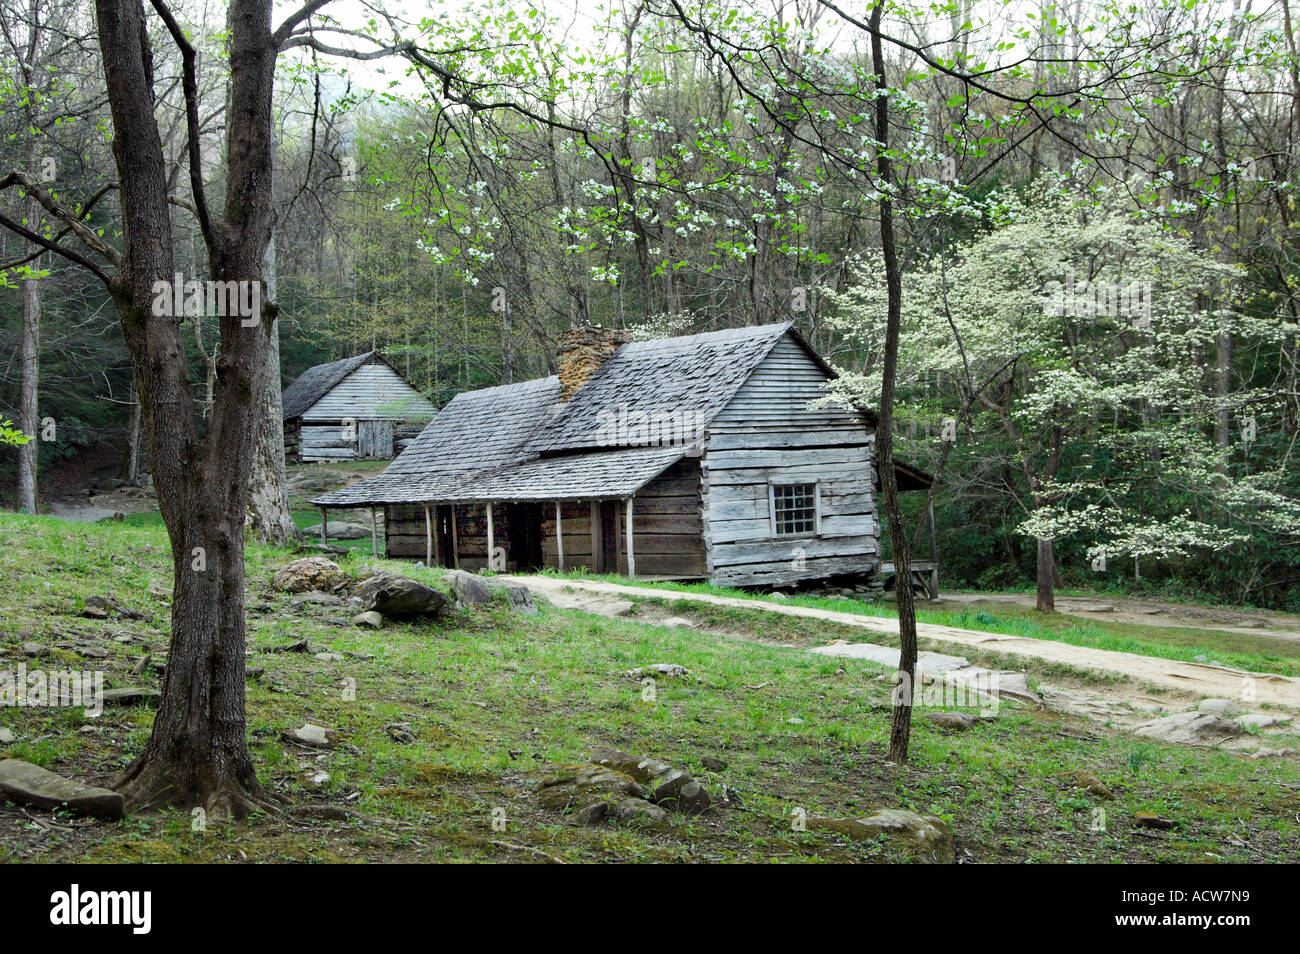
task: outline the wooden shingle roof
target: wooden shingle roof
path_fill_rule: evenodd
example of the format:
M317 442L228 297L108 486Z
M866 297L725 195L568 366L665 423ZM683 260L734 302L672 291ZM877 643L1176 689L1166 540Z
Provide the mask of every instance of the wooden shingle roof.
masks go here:
M384 473L311 501L323 507L354 507L393 503L614 498L632 495L686 454L697 433L666 446L610 446L609 415L686 415L702 429L713 419L791 326L783 323L623 344L567 402L561 402L559 378L553 377L461 393L448 403Z
M282 392L283 420L289 420L299 417L355 370L367 363L377 352L371 351L355 356L314 366L306 370Z

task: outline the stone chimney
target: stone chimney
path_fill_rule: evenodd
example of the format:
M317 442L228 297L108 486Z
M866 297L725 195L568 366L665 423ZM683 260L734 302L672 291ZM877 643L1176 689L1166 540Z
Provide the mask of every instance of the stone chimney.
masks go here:
M599 368L627 339L621 330L589 326L567 330L558 339L557 358L558 372L561 388L560 396L562 401L567 401L592 377Z

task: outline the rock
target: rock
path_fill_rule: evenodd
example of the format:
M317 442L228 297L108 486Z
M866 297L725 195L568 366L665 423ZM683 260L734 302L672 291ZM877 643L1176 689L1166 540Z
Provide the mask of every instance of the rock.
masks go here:
M1245 731L1258 730L1291 721L1287 718L1264 713L1248 713L1236 718L1237 724Z
M411 732L409 723L396 723L385 726L385 729L390 738L397 742L404 744L410 744L416 742L416 736Z
M111 705L130 706L141 704L159 699L162 694L159 690L143 687L126 688L105 690L102 695L102 701L105 706Z
M297 729L287 730L283 732L281 737L286 741L315 748L334 748L337 744L337 733L332 730L311 723L307 723Z
M628 824L630 827L663 832L671 828L671 818L668 812L658 805L635 798L628 798L616 803L605 803L610 814L616 821Z
M304 774L303 779L304 787L314 791L318 791L328 785L331 780L331 776L323 770L316 769L310 770Z
M486 603L492 599L492 592L483 577L460 570L447 571L443 578L446 583L450 586L452 594L458 606L462 606Z
M698 814L707 810L711 804L711 797L701 784L686 773L673 768L654 788L651 798L657 805L666 805L671 809L688 814Z
M20 651L27 656L35 657L44 655L49 652L49 647L39 643L28 641L20 644Z
M125 814L124 800L121 794L105 789L78 783L21 760L9 759L0 762L0 792L17 803L43 809L65 808L76 813L109 820L122 819Z
M457 570L451 570L444 575L444 580L448 583L458 606L465 606L486 603L501 595L512 609L529 615L536 614L538 610L530 590L525 586L513 581L502 581Z
M360 525L338 521L326 521L326 538L348 540L361 539L370 537L371 529ZM322 525L318 523L302 530L304 537L311 539L319 539Z
M711 805L711 798L702 785L688 774L660 760L646 757L638 757L623 751L604 746L597 746L591 753L591 762L622 772L642 784L654 786L650 799L657 804L666 804L671 809L693 814L705 811Z
M786 719L786 724L797 726L801 726L806 724L803 718L797 716Z
M290 644L268 648L266 652L272 653L291 652L301 652L306 653L311 651L308 639L302 639Z
M377 629L381 627L383 623L383 618L381 614L372 610L358 614L351 619L352 624L358 626L364 626Z
M917 860L926 863L955 863L955 845L949 826L942 820L933 816L923 816L906 809L881 809L862 819L837 819L812 816L806 819L808 830L832 832L857 840L873 840L883 835L906 843L917 849Z
M636 668L626 671L623 675L627 678L639 681L647 676L651 676L656 679L663 678L681 678L694 675L691 671L685 667L678 664L659 663L648 666Z
M925 720L940 728L958 731L964 731L973 727L980 721L978 717L968 713L958 712L926 712Z
M1160 830L1171 830L1177 827L1178 823L1173 820L1164 818L1153 813L1139 811L1134 814L1134 820L1137 825L1148 828Z
M564 819L566 824L577 826L590 826L600 823L609 815L610 803L606 801L598 801L571 812Z
M81 615L89 618L102 619L107 618L110 610L116 612L119 617L130 620L149 620L148 615L125 606L109 597L99 596L92 596L85 599L83 611Z
M725 771L728 766L727 762L719 758L710 755L706 755L701 758L701 763L707 770L720 772Z
M612 800L618 802L630 797L645 799L648 793L634 778L618 770L595 764L575 764L571 765L551 765L530 773L525 778L533 788L540 803L546 808L559 811L587 808L594 804Z
M1239 715L1242 710L1239 704L1234 700L1217 698L1206 698L1199 703L1197 711L1205 713L1211 713L1229 717Z
M345 657L340 653L329 651L323 651L314 654L314 658L323 662L337 662L342 661Z
M272 579L272 585L280 590L292 593L300 593L314 590L329 591L342 586L348 581L347 575L336 563L323 557L312 556L298 559L285 564L277 570Z
M695 628L695 624L690 620L683 617L675 616L670 616L659 621L658 625L666 627Z
M411 619L428 616L437 618L442 615L448 605L448 599L444 594L412 579L385 573L377 573L362 582L354 594L360 601L363 612L374 611L386 617L397 619Z
M12 730L0 726L0 744L9 744L15 741L16 737Z
M1074 781L1077 788L1087 791L1091 794L1104 799L1113 799L1113 794L1107 786L1092 774L1084 771L1075 771L1069 774Z
M1187 712L1142 723L1133 728L1136 734L1171 742L1194 745L1215 745L1227 739L1240 735L1242 731L1240 726L1213 713L1197 712Z

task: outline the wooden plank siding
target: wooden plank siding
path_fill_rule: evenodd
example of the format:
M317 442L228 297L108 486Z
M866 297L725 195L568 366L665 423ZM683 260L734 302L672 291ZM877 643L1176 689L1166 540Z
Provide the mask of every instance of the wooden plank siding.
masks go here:
M386 364L378 361L359 367L323 395L294 422L300 436L294 460L321 461L363 459L388 459L394 456L394 422L423 421L434 415L434 407Z
M810 407L825 395L826 373L789 335L777 343L708 428L701 465L707 570L712 583L740 586L785 583L872 570L879 561L879 540L874 482L874 436L868 421L843 409ZM817 483L820 521L816 534L773 537L769 486L773 483Z

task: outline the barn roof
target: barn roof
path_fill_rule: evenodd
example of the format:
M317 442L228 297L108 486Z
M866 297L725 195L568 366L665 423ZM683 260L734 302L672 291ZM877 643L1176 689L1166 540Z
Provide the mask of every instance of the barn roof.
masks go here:
M307 369L282 392L283 420L289 420L299 417L355 370L377 357L383 360L374 350L362 354L332 362L324 363Z
M317 506L338 507L442 501L589 499L632 495L687 453L696 433L667 446L610 446L610 417L676 415L705 428L790 328L789 322L623 344L567 402L561 402L559 378L553 377L461 393L448 403L384 473L313 500ZM795 334L794 338L832 377L835 373Z

